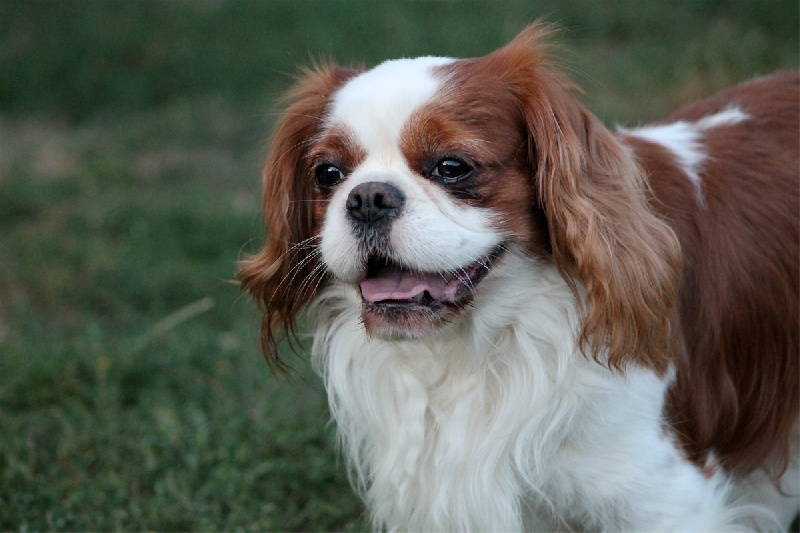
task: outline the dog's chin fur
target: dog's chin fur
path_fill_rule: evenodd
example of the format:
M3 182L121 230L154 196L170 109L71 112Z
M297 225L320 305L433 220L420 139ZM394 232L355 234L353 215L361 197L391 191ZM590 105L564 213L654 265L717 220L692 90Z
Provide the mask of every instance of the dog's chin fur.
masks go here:
M460 318L468 305L467 300L453 303L436 303L431 306L417 306L413 309L392 309L382 305L362 303L361 317L364 328L371 337L394 341L422 339L434 336Z

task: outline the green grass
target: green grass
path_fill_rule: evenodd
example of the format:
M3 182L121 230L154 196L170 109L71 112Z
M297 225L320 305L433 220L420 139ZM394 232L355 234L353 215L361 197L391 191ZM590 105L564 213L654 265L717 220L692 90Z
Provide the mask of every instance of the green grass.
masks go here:
M0 259L0 530L357 530L366 527L361 506L350 491L329 423L324 392L303 358L292 359L296 373L276 379L257 353L258 312L233 282L236 259L257 247L261 237L258 173L266 139L277 109L273 103L299 66L321 57L368 65L389 57L429 54L465 56L483 54L509 40L525 23L543 15L567 28L565 65L587 92L586 101L605 121L631 124L661 116L676 105L752 75L798 65L798 5L792 1L733 2L711 1L535 2L326 2L177 0L124 2L0 0Z

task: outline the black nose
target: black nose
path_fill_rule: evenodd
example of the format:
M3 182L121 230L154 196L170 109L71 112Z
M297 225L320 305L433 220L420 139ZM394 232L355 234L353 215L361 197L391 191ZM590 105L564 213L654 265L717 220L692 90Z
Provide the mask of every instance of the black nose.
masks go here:
M367 182L356 186L350 192L347 199L346 206L351 218L359 222L372 223L392 215L396 215L403 206L405 201L405 196L399 189L387 183L381 182Z

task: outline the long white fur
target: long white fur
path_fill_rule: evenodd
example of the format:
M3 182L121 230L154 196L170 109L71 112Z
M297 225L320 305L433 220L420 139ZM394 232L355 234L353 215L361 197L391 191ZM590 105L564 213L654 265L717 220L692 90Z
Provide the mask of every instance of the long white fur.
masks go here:
M322 231L321 256L336 280L315 299L313 363L325 382L331 408L352 473L353 485L362 493L376 528L394 530L489 530L496 531L572 529L675 531L732 531L749 516L765 511L731 502L731 486L720 473L709 477L684 458L662 420L663 397L672 377L634 366L618 373L581 354L576 346L581 317L578 302L556 268L511 248L478 287L473 306L457 322L424 339L400 341L369 337L361 321L361 299L353 282L360 266L355 239L344 215L347 192L363 181L388 180L407 195L405 212L393 224L389 252L422 270L445 269L467 265L504 239L492 223L496 214L455 203L447 194L410 171L397 144L399 133L415 110L436 95L438 81L429 69L448 60L426 58L387 63L350 81L337 93L327 118L328 127L348 128L368 155L331 198Z
M507 258L484 283L470 316L436 336L422 341L386 341L368 337L359 320L360 299L353 288L336 284L321 295L315 306L314 364L324 379L345 452L377 528L407 530L519 531L524 529L585 527L606 530L700 531L731 530L737 512L727 506L727 489L722 478L706 478L683 458L664 429L661 413L667 380L649 371L631 368L623 376L583 357L575 347L579 318L576 300L556 269L516 254Z

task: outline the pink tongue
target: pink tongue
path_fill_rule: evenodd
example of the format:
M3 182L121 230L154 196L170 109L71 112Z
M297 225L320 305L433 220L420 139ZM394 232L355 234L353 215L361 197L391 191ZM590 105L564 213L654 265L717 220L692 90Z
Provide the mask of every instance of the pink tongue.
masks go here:
M376 277L366 279L360 283L361 292L364 299L372 303L387 300L409 300L427 291L433 299L440 300L445 299L450 300L454 299L456 290L460 282L456 279L447 283L440 274L425 274L393 271L380 274Z

